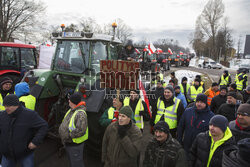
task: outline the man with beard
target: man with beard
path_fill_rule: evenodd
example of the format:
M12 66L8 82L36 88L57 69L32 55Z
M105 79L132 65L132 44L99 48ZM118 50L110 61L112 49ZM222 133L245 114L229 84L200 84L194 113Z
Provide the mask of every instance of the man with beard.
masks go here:
M220 87L220 91L219 95L216 96L212 98L212 99L211 103L210 108L212 112L217 113L217 112L219 108L222 104L226 103L227 99L227 88L226 86L222 86Z
M229 92L227 96L227 103L222 104L218 110L219 111L215 114L219 114L224 116L229 120L227 121L232 121L236 119L236 113L238 108L240 104L240 102L236 100L236 93L234 92Z
M145 157L143 165L145 167L187 167L188 165L186 159L185 151L176 139L172 138L171 134L169 132L169 127L167 123L163 121L158 121L154 127L154 139L150 141L148 145L145 153Z
M231 77L229 73L228 74L228 70L224 70L224 71L220 78L218 83L220 86L224 86L228 87L231 83Z
M13 83L12 79L8 77L5 77L1 79L0 84L0 111L4 111L5 109L3 105L3 100L5 97L6 96L10 94L13 94L14 90L13 92Z
M155 124L160 121L165 121L169 126L171 135L175 138L176 136L177 126L181 117L182 113L183 115L184 109L183 105L181 102L178 98L174 97L174 90L172 86L167 86L164 90L164 94L162 97L158 98L157 105L157 113L154 122Z
M107 128L104 135L103 139L102 150L102 162L106 163L105 164L104 167L137 167L137 158L140 150L139 150L141 138L142 135L140 129L131 121L133 114L133 112L130 106L125 106L121 108L119 112L118 121L115 122L110 124Z
M198 134L192 145L192 147L190 153L191 166L194 167L221 167L222 165L222 161L223 151L227 149L232 147L234 145L234 141L230 130L228 127L228 121L225 116L219 115L214 115L216 116L212 117L209 123L209 131L208 131Z
M189 153L189 150L195 138L199 133L207 131L209 128L209 121L214 115L214 114L210 109L207 104L207 96L204 94L198 94L195 104L193 107L187 108L181 118L180 122L178 126L177 136L177 140L182 144L187 154Z
M240 105L237 111L237 116L236 120L232 121L229 123L229 127L232 132L232 133L235 138L236 142L244 138L250 138L250 101L246 102L248 103L242 104Z
M143 116L143 121L150 121L150 117L146 103L140 98L139 94L139 90L130 90L130 97L126 97L123 102L124 106L129 106L131 107L134 114L134 118L136 122L136 125L140 128L144 127L145 126L141 124L141 116Z
M125 46L122 50L119 56L118 55L118 59L122 60L126 60L133 61L136 59L136 55L135 48L133 44L133 41L132 40L128 40Z

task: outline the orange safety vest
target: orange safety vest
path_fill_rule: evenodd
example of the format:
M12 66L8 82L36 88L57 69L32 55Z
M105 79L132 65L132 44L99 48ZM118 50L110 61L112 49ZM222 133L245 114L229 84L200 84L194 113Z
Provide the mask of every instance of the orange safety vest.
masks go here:
M216 96L219 95L220 91L215 92L211 90L213 89L210 88L209 90L209 94L207 98L207 102L210 107L212 99L215 95Z

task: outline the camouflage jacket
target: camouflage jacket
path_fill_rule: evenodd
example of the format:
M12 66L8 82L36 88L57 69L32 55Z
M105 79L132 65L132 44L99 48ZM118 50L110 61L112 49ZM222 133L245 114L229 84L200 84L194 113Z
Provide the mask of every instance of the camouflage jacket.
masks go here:
M87 128L87 115L83 112L79 112L76 114L74 122L75 122L76 129L71 132L69 130L69 126L70 120L74 112L81 109L82 110L86 111L86 109L84 105L81 105L73 109L70 109L70 113L64 119L59 128L59 134L61 138L63 144L69 144L73 143L72 138L75 138L83 136Z
M169 134L168 138L164 143L160 143L154 138L148 145L145 154L145 158L143 164L144 167L166 167L164 166L173 167L187 167L187 162L185 152L184 150L177 140L175 139Z

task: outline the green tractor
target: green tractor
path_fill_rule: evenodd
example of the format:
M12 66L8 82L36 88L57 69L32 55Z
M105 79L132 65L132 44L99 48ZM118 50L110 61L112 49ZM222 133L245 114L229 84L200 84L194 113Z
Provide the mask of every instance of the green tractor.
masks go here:
M84 151L88 150L88 155L92 155L99 158L101 154L101 149L102 137L105 129L100 126L98 122L104 110L110 106L110 100L106 98L109 90L100 88L100 60L117 60L119 51L122 47L122 42L113 36L80 32L62 32L62 36L57 33L51 34L56 37L57 45L50 69L36 69L29 71L22 80L28 82L31 88L31 94L35 96L37 100L36 110L48 123L50 128L49 135L59 139L58 134L58 128L65 114L69 108L68 105L68 97L75 92L80 92L84 101L86 102L86 110L88 116L89 138L86 142Z

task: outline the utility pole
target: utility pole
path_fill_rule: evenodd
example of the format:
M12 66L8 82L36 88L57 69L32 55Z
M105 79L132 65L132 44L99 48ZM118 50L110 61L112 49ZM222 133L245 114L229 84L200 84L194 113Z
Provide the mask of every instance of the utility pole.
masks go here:
M241 40L242 36L240 35L239 34L239 38L237 46L237 59L241 58L240 57L240 52L242 43Z

